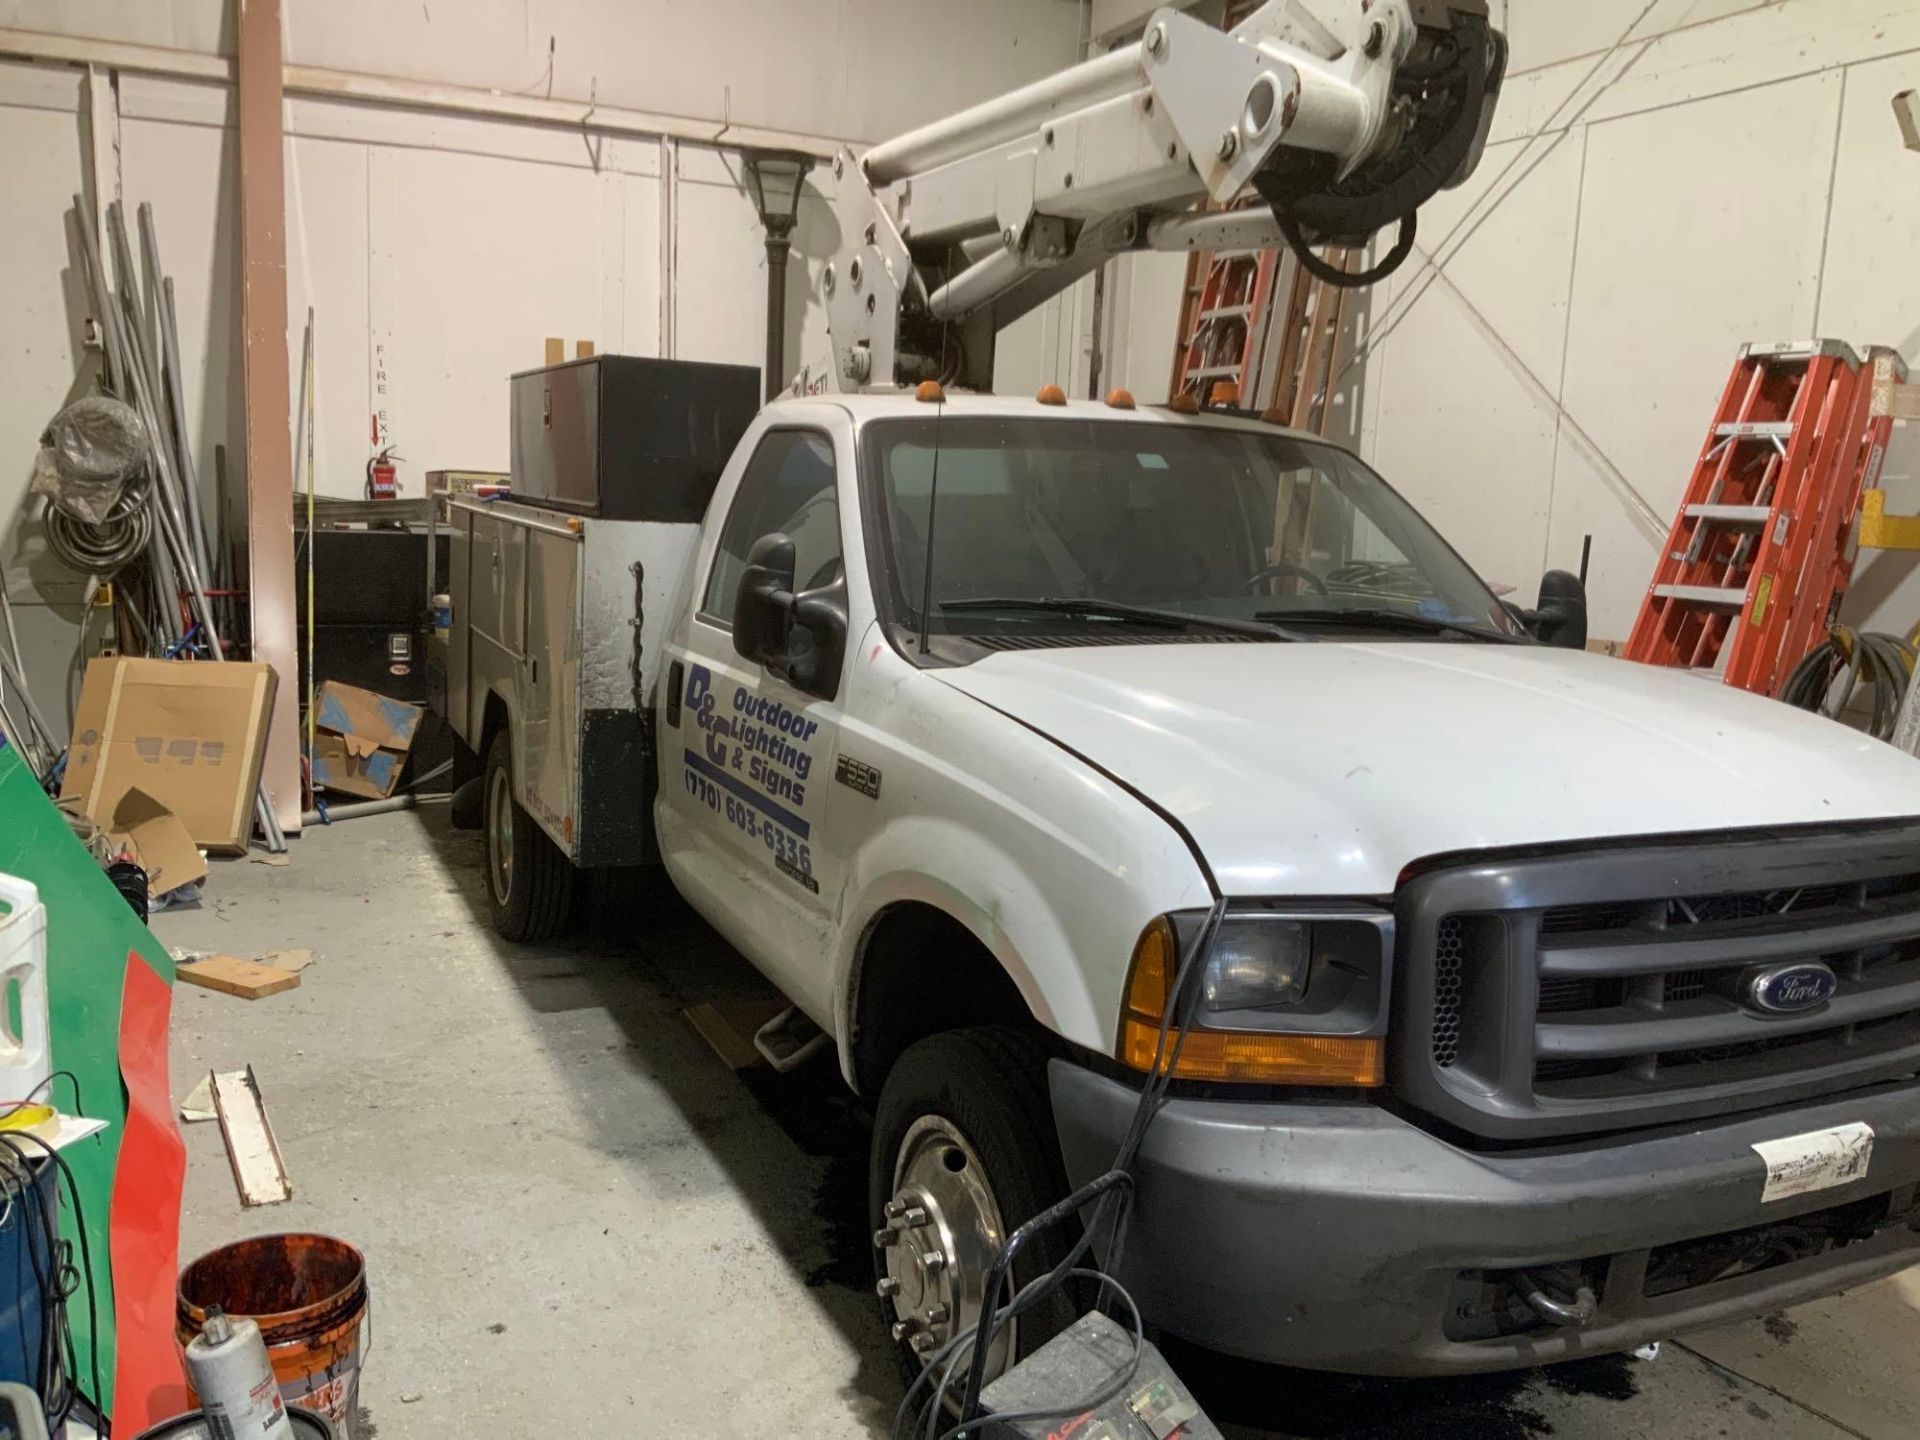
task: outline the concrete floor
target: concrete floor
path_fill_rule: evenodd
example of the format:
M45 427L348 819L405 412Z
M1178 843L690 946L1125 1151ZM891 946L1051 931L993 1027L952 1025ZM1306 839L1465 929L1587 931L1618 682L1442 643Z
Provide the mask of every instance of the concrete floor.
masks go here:
M239 1207L217 1125L189 1125L182 1261L238 1236L303 1227L340 1235L368 1253L377 1321L359 1440L443 1440L446 1436L733 1437L885 1435L900 1385L867 1285L863 1120L828 1064L785 1079L733 1075L679 1017L686 1004L759 993L758 977L700 921L671 900L630 934L520 950L497 940L484 917L478 838L449 830L443 808L347 822L301 839L288 868L238 861L215 865L203 909L158 915L153 927L168 945L242 953L310 945L320 956L296 990L252 1003L182 985L175 989L173 1080L180 1097L208 1070L254 1065L294 1183L291 1203L247 1212ZM1514 1376L1447 1382L1362 1381L1251 1367L1175 1350L1175 1362L1235 1440L1290 1436L1385 1440L1444 1435L1484 1440L1862 1436L1900 1440L1920 1433L1920 1269L1871 1289L1665 1347L1653 1363L1614 1358Z

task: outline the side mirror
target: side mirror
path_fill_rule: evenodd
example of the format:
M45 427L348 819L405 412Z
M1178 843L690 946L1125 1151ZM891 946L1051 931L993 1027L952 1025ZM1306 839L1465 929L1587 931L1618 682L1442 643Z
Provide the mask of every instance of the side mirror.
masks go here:
M844 572L825 585L795 594L795 544L782 533L764 535L751 549L736 594L732 633L737 654L784 678L797 689L823 699L834 698L843 668L849 624Z
M827 584L796 595L793 610L794 627L789 640L788 679L799 690L826 700L834 698L843 668L849 626L846 583L843 573Z
M736 652L748 660L762 665L779 674L785 674L794 600L795 545L785 534L771 533L754 542L737 588L732 631Z
M1559 648L1584 649L1587 643L1588 627L1587 597L1584 586L1578 576L1564 570L1549 570L1542 579L1538 606L1522 615L1526 628L1542 643Z

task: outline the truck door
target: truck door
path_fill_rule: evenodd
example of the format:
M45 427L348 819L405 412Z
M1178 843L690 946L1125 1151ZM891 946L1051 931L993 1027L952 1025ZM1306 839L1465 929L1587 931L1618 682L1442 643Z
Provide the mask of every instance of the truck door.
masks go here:
M741 475L704 574L693 576L693 613L684 646L673 649L667 678L680 702L666 704L662 757L663 851L677 881L738 947L810 1013L823 1014L829 983L825 958L828 922L842 877L836 854L820 835L841 727L844 686L833 701L806 694L737 653L731 630L737 588L751 548L762 536L779 531L795 542L795 585L802 590L828 584L841 572L843 557L833 438L821 429L782 426L764 433Z

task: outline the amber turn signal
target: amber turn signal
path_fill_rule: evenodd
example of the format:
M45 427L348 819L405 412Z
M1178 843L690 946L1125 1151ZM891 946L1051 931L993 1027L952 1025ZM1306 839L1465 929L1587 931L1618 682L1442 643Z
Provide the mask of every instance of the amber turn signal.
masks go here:
M923 403L943 403L945 398L943 386L936 380L929 379L920 382L916 390L916 400Z
M1118 1058L1133 1070L1165 1072L1178 1044L1178 1054L1171 1071L1174 1078L1190 1080L1320 1086L1378 1087L1384 1084L1384 1046L1378 1038L1192 1029L1181 1043L1179 1030L1169 1025L1163 1049L1160 1045L1160 1029L1178 962L1177 943L1170 923L1163 918L1149 925L1136 944L1120 1025Z
M1067 398L1063 389L1057 384L1049 383L1041 386L1037 392L1036 399L1039 404L1050 406L1066 406Z

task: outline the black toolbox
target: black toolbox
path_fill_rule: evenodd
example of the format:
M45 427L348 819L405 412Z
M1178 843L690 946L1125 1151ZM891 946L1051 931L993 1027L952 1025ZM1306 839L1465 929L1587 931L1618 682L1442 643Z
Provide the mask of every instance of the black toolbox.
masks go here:
M511 379L511 494L521 502L611 519L698 524L729 457L761 405L760 376L756 367L602 354L516 374Z

